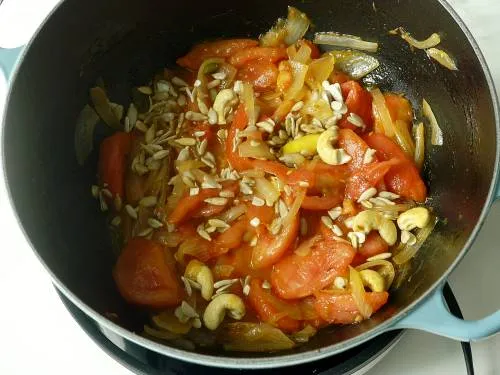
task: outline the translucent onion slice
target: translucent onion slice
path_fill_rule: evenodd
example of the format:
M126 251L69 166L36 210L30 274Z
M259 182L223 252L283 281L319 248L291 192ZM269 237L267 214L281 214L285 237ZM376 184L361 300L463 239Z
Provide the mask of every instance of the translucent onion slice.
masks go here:
M365 290L360 276L358 271L354 267L349 266L349 281L350 289L351 293L361 315L366 319L371 316L373 311L371 305L367 303Z
M274 156L271 152L268 145L264 141L248 140L243 142L238 146L238 150L239 156L253 158L257 159L272 160L274 159Z
M386 136L393 138L395 134L394 131L394 127L390 113L386 105L385 99L383 95L379 89L375 87L371 92L373 99L372 107L375 119L379 121L383 128L383 131Z
M438 45L441 41L439 34L435 33L431 34L427 39L421 41L417 40L410 35L403 27L399 27L389 32L394 35L398 34L409 44L414 47L418 49L426 49L434 47Z
M245 107L245 111L246 111L248 119L248 125L255 125L256 121L256 113L255 106L254 93L253 86L248 83L243 83L242 85L241 100Z
M305 79L308 69L308 65L295 61L290 61L290 65L292 69L293 80L290 86L285 95L285 100L298 99L302 89L304 85Z
M430 124L431 128L431 144L441 146L443 145L443 135L435 116L433 112L431 107L425 99L423 99L422 106L424 115L428 120Z
M177 334L185 334L189 332L192 326L191 322L182 323L178 319L171 311L167 312L166 311L152 317L152 320L155 326L162 330L165 330L172 333Z
M284 40L285 44L290 45L295 43L304 36L308 29L310 25L310 21L306 14L300 11L296 7L289 6L287 20L284 26L285 30L285 35Z
M223 343L224 349L233 351L254 352L264 352L289 349L294 347L295 343L279 329L269 324L263 323L237 322L226 324L223 328L223 333L219 336Z
M317 330L313 327L310 325L306 325L302 330L297 332L292 335L292 338L295 342L300 343L304 343L309 341L311 337L312 337L316 334Z
M430 49L426 49L426 52L429 57L435 60L440 64L446 68L450 70L456 71L458 69L455 62L447 53L442 50L435 48L428 48Z
M385 290L388 290L393 282L396 274L393 264L389 261L380 259L381 260L375 260L364 263L356 267L356 270L359 271L366 269L374 269L384 278L385 282Z
M220 219L228 223L229 223L235 220L242 215L246 213L247 209L246 205L242 204L234 206L233 206L226 211L221 215Z
M107 125L116 130L121 130L122 128L119 119L116 114L112 107L108 98L105 91L100 87L95 87L90 89L90 97L95 110L99 116Z
M422 246L425 241L434 229L437 223L437 217L431 217L429 224L425 227L419 230L416 236L416 241L414 245L402 244L398 247L400 250L393 258L394 263L398 265L404 264L414 257Z
M93 149L93 136L95 127L99 121L99 116L89 105L85 105L77 119L75 129L75 152L78 163L83 166L85 161Z
M163 330L159 330L151 327L147 325L144 325L144 333L148 335L159 339L166 340L173 340L179 338L179 335Z
M327 80L334 68L335 64L335 59L333 55L326 55L318 59L315 59L309 64L306 81L310 86L315 87L320 87L323 81Z
M287 45L291 45L295 43L305 35L310 25L310 21L306 14L293 7L289 6L288 9L288 15L286 20L279 19L273 27L265 34L259 38L261 46L270 47L276 47L283 43Z
M320 33L315 33L313 43L323 45L328 45L337 47L348 48L370 52L376 52L378 48L378 43L374 42L364 41L359 37L351 35L346 34L342 34L334 32L318 32Z
M360 79L379 67L379 61L374 57L360 51L350 50L334 50L327 53L335 58L335 69L343 72L347 74L352 78L356 80Z
M265 200L268 206L272 206L280 197L280 193L278 189L267 179L262 177L263 178L255 178L255 194L259 197Z
M409 157L412 158L414 157L415 145L407 123L401 120L397 120L393 122L396 139L398 143Z
M415 150L414 159L415 163L419 169L421 169L423 165L424 160L425 148L425 139L424 126L422 122L420 122L415 128L414 132L415 146Z

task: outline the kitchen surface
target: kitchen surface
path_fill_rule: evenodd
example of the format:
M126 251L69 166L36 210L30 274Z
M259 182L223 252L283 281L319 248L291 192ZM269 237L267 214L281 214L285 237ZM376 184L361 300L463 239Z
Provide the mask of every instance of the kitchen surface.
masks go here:
M47 274L32 252L16 222L2 181L0 185L0 225L3 240L0 279L0 293L2 300L0 319L2 323L0 350L0 374L93 374L124 375L132 373L106 354L91 340L73 319L62 303ZM500 298L498 278L500 263L500 249L498 243L498 229L500 225L500 203L494 203L487 219L477 239L465 258L449 279L466 319L474 319L482 317L500 308ZM397 345L376 365L369 371L369 375L412 374L467 374L460 343L448 339L417 331L407 331ZM493 0L454 0L450 2L465 22L476 39L487 61L498 89L500 85L500 47L498 43L500 32L500 2ZM15 47L26 43L45 16L57 2L56 0L4 0L0 5L0 47ZM500 333L493 337L471 344L476 375L500 374ZM0 77L0 105L6 90Z

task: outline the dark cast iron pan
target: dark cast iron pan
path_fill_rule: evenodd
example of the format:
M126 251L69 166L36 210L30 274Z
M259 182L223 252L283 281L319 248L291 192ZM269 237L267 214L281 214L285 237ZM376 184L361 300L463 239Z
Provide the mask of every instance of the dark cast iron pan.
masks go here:
M445 279L470 247L494 198L497 178L499 129L497 100L492 81L481 53L465 26L447 4L440 0L374 1L330 0L301 1L261 0L242 2L229 1L103 0L64 0L52 13L25 49L11 83L3 124L3 167L13 206L28 240L60 291L93 320L101 329L161 354L205 365L238 368L268 368L304 363L342 352L389 330L407 327L419 328L461 340L478 339L497 332L500 326L500 312L482 320L469 323L452 317L445 308L440 291ZM318 31L337 31L379 41L381 68L365 79L387 90L405 93L417 109L424 97L431 103L444 135L443 147L427 147L424 175L430 190L430 204L442 221L412 261L412 274L391 297L390 303L371 319L357 325L324 329L306 345L287 352L247 354L199 349L194 353L138 336L144 316L120 299L111 276L114 260L104 218L96 207L88 189L95 180L97 156L95 152L82 169L75 160L73 141L75 120L83 105L88 102L88 89L102 76L115 102L128 102L130 88L148 81L152 75L201 40L219 37L257 36L285 14L287 5L294 5L309 15ZM430 61L422 51L413 51L399 38L387 35L387 31L402 25L420 40L437 31L443 36L442 46L455 57L460 71L451 72ZM106 319L104 312L114 312L120 317L116 322Z

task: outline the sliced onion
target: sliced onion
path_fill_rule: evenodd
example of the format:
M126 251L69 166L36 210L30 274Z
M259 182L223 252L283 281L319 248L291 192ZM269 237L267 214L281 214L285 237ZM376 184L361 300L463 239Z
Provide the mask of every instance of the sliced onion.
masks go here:
M435 48L430 48L426 50L427 55L431 58L435 60L447 69L455 71L458 70L458 69L454 60L445 52L439 49Z
M283 227L287 227L292 224L292 221L295 220L306 194L306 190L302 189L297 193L294 201L287 214L283 220Z
M375 87L371 92L373 99L372 106L373 110L373 114L376 120L382 125L384 134L392 139L395 135L394 131L394 127L390 113L386 105L385 99L383 95L379 89Z
M320 120L322 122L326 121L333 116L333 112L330 105L327 101L322 98L316 100L312 97L310 97L301 110L301 113L305 115L309 115Z
M293 7L289 6L288 9L288 15L286 20L278 19L277 23L265 34L260 37L260 44L265 47L276 47L284 43L287 45L293 44L303 37L309 28L310 22L306 14Z
M221 81L220 88L222 89L231 87L232 84L235 78L237 73L237 69L235 67L228 63L222 63L219 69L219 72L224 73L225 73L225 78Z
M365 319L369 318L372 314L373 310L370 304L368 304L364 287L360 276L358 271L349 265L349 281L350 289L351 293L360 313Z
M255 194L259 197L265 200L268 206L272 206L280 197L280 193L278 189L267 179L262 177L263 178L255 178Z
M91 100L95 110L100 117L107 125L116 130L121 130L122 128L119 119L116 114L112 107L110 102L105 92L102 88L98 87L90 88L90 94Z
M443 145L443 135L432 109L428 103L424 98L423 100L422 106L424 115L428 120L431 127L431 144L441 146Z
M166 340L173 340L179 338L179 335L163 330L159 330L151 327L147 325L144 325L144 333L148 335L159 339Z
M234 206L233 206L226 211L221 215L220 219L228 223L229 223L235 220L242 215L246 213L247 209L246 205L242 204Z
M306 14L300 11L296 7L289 6L287 20L284 27L285 29L285 35L284 40L285 44L290 45L295 43L304 36L308 29L310 24L310 20L308 18Z
M335 58L335 69L343 72L347 74L352 78L356 80L360 79L379 67L379 61L374 57L359 51L351 50L334 50L327 53Z
M355 36L346 34L342 34L334 32L318 32L320 33L315 33L313 43L323 45L328 45L338 47L348 48L370 52L376 52L378 48L378 43L374 42L364 41L359 37Z
M308 44L304 43L303 43L297 51L295 51L295 46L290 46L287 51L290 51L289 59L303 64L309 64L311 61L311 53L312 51Z
M373 210L383 211L404 212L416 206L413 202L414 201L406 203L396 204L391 205L391 204L380 206L375 206L374 205Z
M302 89L304 85L305 79L308 69L308 65L295 61L290 61L290 65L292 69L293 80L285 95L285 100L289 100L298 99Z
M256 113L254 96L254 92L252 84L246 83L242 83L241 101L244 105L245 109L248 119L248 125L255 125L256 121Z
M268 145L262 141L251 140L247 140L243 142L238 146L238 152L241 157L246 157L258 159L269 160L273 160L274 156L271 152Z
M163 312L159 314L152 317L152 320L155 326L162 330L165 330L172 333L177 334L185 334L189 332L192 326L191 322L184 323L180 322L177 317L170 310L169 312Z
M318 59L314 59L309 65L306 80L310 86L320 86L324 80L328 80L328 78L333 71L335 64L335 58L331 55L326 55Z
M420 122L416 127L414 131L415 147L414 161L418 168L421 169L423 165L424 160L425 148L425 141L424 126L422 122Z
M425 241L431 233L435 227L437 223L437 217L431 217L428 225L418 231L416 235L416 241L414 245L402 244L399 246L400 250L393 258L394 263L398 265L404 264L414 257L422 246Z
M274 327L266 323L237 322L227 324L223 327L223 331L220 337L223 343L224 349L233 351L254 352L264 352L290 349L294 347L295 343L279 329Z
M99 116L89 105L85 105L77 119L75 129L75 154L78 162L82 167L93 148L93 136L95 127L99 121Z
M409 44L414 47L418 49L426 49L437 46L441 41L439 34L435 33L431 34L427 39L421 41L417 40L410 35L403 27L399 27L389 32L394 35L398 34Z
M395 271L394 267L392 263L386 260L375 260L364 263L356 267L356 270L359 271L366 269L371 269L375 268L378 273L384 278L385 282L385 290L389 289L395 277Z
M292 335L292 339L296 342L299 343L303 343L307 342L315 335L317 331L315 328L308 324L302 330L297 332Z
M175 208L182 197L184 196L188 189L187 185L185 185L181 178L178 175L174 178L172 191L167 200L166 207L165 206L167 215L169 215Z
M402 148L409 157L412 158L414 157L415 145L412 136L411 136L408 124L404 121L400 120L393 121L394 130L397 142Z

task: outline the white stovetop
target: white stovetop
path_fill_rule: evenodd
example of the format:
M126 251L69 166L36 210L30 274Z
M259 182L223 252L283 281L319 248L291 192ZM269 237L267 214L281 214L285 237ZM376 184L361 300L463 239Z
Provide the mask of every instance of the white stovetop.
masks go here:
M60 374L85 375L89 374L130 375L130 371L121 366L99 349L74 321L61 303L47 275L31 251L18 228L7 200L3 183L0 183L0 224L2 239L0 282L1 305L0 310L0 374ZM476 242L464 260L451 276L451 283L467 318L479 318L500 308L500 294L498 290L498 269L500 265L500 253L498 247L498 225L500 221L500 204L495 204ZM412 331L406 333L400 343L368 374L379 375L408 373L417 375L440 374L460 375L466 373L459 343L425 333ZM500 33L500 3L496 0L451 0L452 4L469 27L477 40L487 60L498 88L500 88L500 48L497 40ZM0 1L0 47L13 47L24 44L44 17L58 0L4 0ZM476 375L500 374L500 334L492 338L473 344L473 353Z

